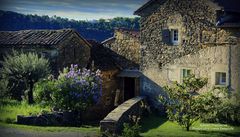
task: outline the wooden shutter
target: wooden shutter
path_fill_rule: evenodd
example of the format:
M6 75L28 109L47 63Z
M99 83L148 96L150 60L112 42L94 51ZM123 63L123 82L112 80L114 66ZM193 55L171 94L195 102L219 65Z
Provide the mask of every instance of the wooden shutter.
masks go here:
M168 29L163 29L162 32L162 41L167 44L170 44L170 30Z

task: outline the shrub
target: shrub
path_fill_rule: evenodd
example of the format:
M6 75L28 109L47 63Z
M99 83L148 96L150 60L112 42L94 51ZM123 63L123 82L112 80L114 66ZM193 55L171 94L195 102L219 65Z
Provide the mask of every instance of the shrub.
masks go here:
M123 130L122 136L125 137L140 137L141 125L140 127L139 122L140 118L135 116L129 116L129 118L131 123L124 123L123 126L124 127Z
M38 103L50 105L54 102L53 101L52 94L58 90L60 89L56 86L56 81L51 75L48 79L44 79L36 83L34 87L34 97L36 102Z
M211 97L214 103L211 104L213 104L211 107L207 108L205 108L205 113L206 114L202 115L201 120L204 122L217 123L232 124L236 125L240 125L240 93L229 94L228 90L226 89L215 90L211 92L213 93L217 93ZM220 93L220 97L219 95Z
M65 68L58 78L56 86L60 89L53 93L53 100L56 107L65 110L84 110L88 107L97 103L98 102L101 95L102 84L100 76L100 72L98 69L95 73L90 70L84 69L80 70L77 65L71 65L71 68Z
M1 80L0 81L0 97L1 99L5 98L9 96L9 92L10 88L8 88L8 80L3 79Z
M201 114L201 110L200 109L204 107L205 103L204 105L199 98L202 96L196 96L196 92L203 87L207 83L207 79L201 78L194 78L196 77L192 75L184 79L182 84L175 82L170 88L169 86L165 87L165 91L167 91L168 97L160 97L161 102L166 106L168 117L169 119L177 122L180 126L184 127L188 132L193 123L199 119Z
M20 82L24 82L27 85L28 89L28 100L29 104L33 103L34 102L33 97L33 87L36 82L42 78L46 77L50 72L49 64L48 60L42 57L39 57L37 54L33 53L25 53L14 51L13 50L12 54L8 54L5 58L4 56L4 62L2 62L3 67L1 70L2 75L3 78L15 81L14 85Z

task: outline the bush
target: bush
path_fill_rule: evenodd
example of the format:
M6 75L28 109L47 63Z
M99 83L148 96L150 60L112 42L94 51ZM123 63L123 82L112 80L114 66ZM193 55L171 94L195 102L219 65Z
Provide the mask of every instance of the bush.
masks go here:
M34 97L36 102L38 103L50 105L54 102L53 101L52 94L58 90L59 90L59 89L56 84L56 80L51 76L47 79L44 79L36 83L34 87Z
M213 102L214 102L212 106L208 108L205 108L205 112L207 112L203 115L202 115L201 119L203 122L218 123L231 124L236 125L240 125L240 93L237 93L239 92L229 95L229 94L228 90L225 87L224 89L218 89L211 92L216 93L215 95L210 97Z
M3 67L2 66L1 73L3 78L13 82L13 85L16 85L20 83L25 83L28 89L28 100L29 104L33 103L34 102L33 97L33 87L36 82L42 78L44 78L50 73L50 69L48 60L42 57L39 57L37 54L33 53L25 53L14 51L10 54L5 57L4 58L4 62L1 62Z
M53 99L54 105L58 108L65 110L77 110L77 111L81 110L85 110L86 108L95 104L98 102L101 95L102 89L102 84L100 76L100 72L98 69L95 73L90 70L84 69L80 70L77 65L71 65L71 68L65 68L63 72L60 75L57 81L56 80L57 84L56 85L59 90L56 90L53 94Z
M130 123L124 123L123 126L124 127L123 130L122 136L125 137L140 137L140 134L141 126L139 125L140 119L141 118L134 115L129 115L129 117Z
M0 81L0 97L1 99L5 98L9 96L9 92L10 88L8 88L8 80L3 79L1 80Z
M131 125L127 123L124 123L123 125L124 127L122 135L124 137L140 137L140 134L141 126L140 126L137 124Z

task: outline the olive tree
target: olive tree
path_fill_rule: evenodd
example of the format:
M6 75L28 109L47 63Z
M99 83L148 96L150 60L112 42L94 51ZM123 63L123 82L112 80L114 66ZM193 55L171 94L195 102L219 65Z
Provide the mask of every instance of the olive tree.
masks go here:
M202 109L202 107L203 109L205 104L201 103L201 95L197 95L197 91L207 84L207 79L203 78L194 78L196 77L192 75L184 79L183 81L184 82L180 83L175 82L172 86L168 86L164 87L165 91L166 91L168 96L166 97L162 96L161 95L160 100L166 107L167 112L168 116L169 119L177 122L180 126L184 127L188 131L193 123L199 119L201 114Z
M1 70L2 77L8 79L12 79L19 82L20 81L25 83L28 89L28 95L27 93L29 105L30 104L34 103L33 96L33 89L34 85L38 80L47 76L50 72L49 61L46 59L42 57L41 57L35 53L28 53L18 52L14 50L13 50L11 54L6 55L3 62L1 62L2 66L3 66Z

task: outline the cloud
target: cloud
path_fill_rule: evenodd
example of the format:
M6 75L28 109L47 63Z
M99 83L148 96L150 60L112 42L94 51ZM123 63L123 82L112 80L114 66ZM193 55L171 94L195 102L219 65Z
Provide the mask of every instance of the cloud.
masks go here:
M133 17L133 12L137 9L144 3L148 1L149 0L60 0L62 1L56 0L43 0L39 1L27 0L2 0L0 4L0 9L16 11L21 13L30 14L48 15L52 16L55 15L72 19L86 19L90 20L92 19L107 18L111 18L120 16L127 17Z

